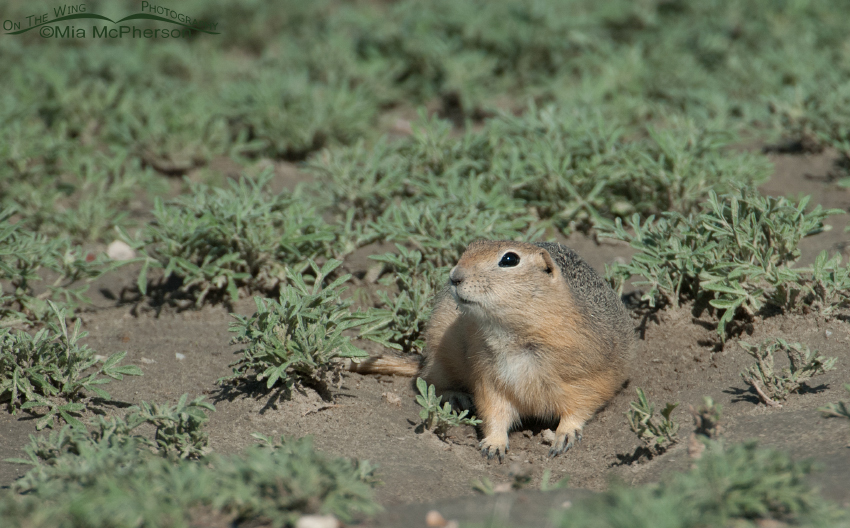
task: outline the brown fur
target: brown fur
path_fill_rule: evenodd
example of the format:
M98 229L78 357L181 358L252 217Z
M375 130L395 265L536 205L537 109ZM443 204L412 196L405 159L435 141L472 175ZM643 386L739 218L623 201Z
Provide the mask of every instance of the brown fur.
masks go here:
M508 430L523 417L558 418L559 424L550 454L554 456L568 450L581 436L582 426L597 410L614 396L627 378L626 370L634 347L634 328L625 308L614 292L575 252L559 244L477 241L469 246L450 275L449 284L437 295L431 320L426 331L426 351L419 375L446 398L462 403L471 395L483 429L482 454L502 459L508 448ZM499 266L500 259L510 251L521 258L516 266Z
M358 362L350 361L347 364L348 370L364 374L403 375L404 376L416 376L420 368L420 362L412 359L389 356L374 356Z

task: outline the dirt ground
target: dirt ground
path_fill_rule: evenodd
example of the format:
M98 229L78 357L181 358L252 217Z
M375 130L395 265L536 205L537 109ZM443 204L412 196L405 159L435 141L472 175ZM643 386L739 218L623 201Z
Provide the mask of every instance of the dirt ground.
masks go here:
M850 507L850 428L846 420L821 418L815 408L848 397L841 384L850 382L850 326L848 319L792 315L756 320L741 339L754 342L776 335L804 343L828 357L838 357L837 369L817 379L803 394L793 396L781 410L770 409L760 403L738 375L752 362L734 339L722 347L709 319L696 319L687 308L634 319L641 339L629 386L585 426L583 444L552 460L546 457L549 447L542 444L542 430L555 424L530 424L510 433L511 450L505 465L483 459L478 452L476 431L470 427L453 429L447 442L417 428L420 422L411 379L347 374L328 400L308 388L294 394L291 400L272 401L264 392L250 394L217 385L216 380L227 375L239 346L229 344L229 312L221 305L180 312L167 307L158 314L145 303L119 304L120 291L135 284L136 270L129 266L95 283L89 292L95 305L82 314L88 344L103 355L128 350L126 362L140 366L145 375L107 386L116 401L105 412L123 413L120 405L148 401L176 400L182 393L205 394L217 406L208 428L212 448L219 452L236 452L253 443L249 433L296 436L313 435L316 447L331 454L367 459L378 465L383 483L376 495L386 512L362 526L425 526L425 512L435 507L448 518L482 521L491 516L514 525L542 525L550 508L564 507L590 490L603 490L613 476L634 484L659 480L666 472L686 469L690 464L685 441L652 460L632 461L640 442L629 429L624 415L639 386L656 405L679 402L673 417L682 425L680 436L686 439L693 427L687 408L708 395L723 406L726 438L735 442L755 437L761 444L786 450L797 458L815 458L825 468L812 478L826 497ZM771 154L776 167L775 176L761 188L765 193L795 197L811 193L813 204L850 210L850 193L828 181L835 157L828 152L816 155ZM0 460L20 455L28 434L34 433L34 418L23 412L13 417L4 409L0 414ZM613 259L630 257L628 246L575 236L565 241L601 272ZM802 265L812 261L819 250L844 251L850 237L844 230L849 217L842 215L828 219L832 230L804 240ZM514 474L530 474L528 490L489 497L477 496L470 482L484 476L496 484L511 482ZM547 495L536 491L547 468L555 479L569 476L570 488ZM7 485L25 472L26 467L0 461L0 485ZM369 262L361 251L345 262L349 272L363 274ZM254 303L247 297L232 308L240 314L252 314ZM281 171L281 186L294 182L291 168Z

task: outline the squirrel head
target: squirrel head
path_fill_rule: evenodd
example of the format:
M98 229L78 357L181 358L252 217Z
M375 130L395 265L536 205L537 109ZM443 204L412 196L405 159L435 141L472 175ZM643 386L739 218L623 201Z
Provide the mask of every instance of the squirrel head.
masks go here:
M472 317L494 320L510 326L527 324L527 318L544 309L550 299L560 298L559 293L568 289L559 267L545 249L530 243L507 241L476 241L469 245L454 268L450 272L450 289L460 311Z

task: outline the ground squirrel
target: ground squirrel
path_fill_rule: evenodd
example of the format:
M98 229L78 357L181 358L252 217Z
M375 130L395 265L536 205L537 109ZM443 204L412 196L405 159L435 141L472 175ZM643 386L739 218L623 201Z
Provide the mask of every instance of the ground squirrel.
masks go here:
M420 366L408 361L377 357L351 369L359 372L419 375L454 403L468 408L471 397L485 437L480 443L482 455L502 459L508 449L508 429L525 417L560 418L550 456L560 455L581 439L581 430L586 421L622 387L635 342L634 325L617 295L599 275L571 249L556 243L527 243L508 241L478 241L471 243L451 272L447 286L436 296L433 313L426 330L425 356Z

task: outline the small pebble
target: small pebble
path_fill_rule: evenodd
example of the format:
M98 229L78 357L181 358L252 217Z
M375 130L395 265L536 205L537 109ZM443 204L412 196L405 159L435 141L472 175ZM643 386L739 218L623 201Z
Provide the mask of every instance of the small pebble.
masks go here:
M436 510L430 510L426 515L426 525L430 528L445 528L447 522L443 516Z
M550 428L542 431L542 444L552 445L554 442L556 437L554 432Z
M339 528L341 524L333 515L304 515L295 523L295 528Z
M107 358L107 356L98 354L97 354L93 357L98 361L105 361Z
M145 364L151 364L155 363L155 360L147 358L142 357L140 361Z
M431 528L459 528L459 524L457 520L445 520L439 512L435 510L432 510L427 513L426 518L426 525Z
M116 240L109 244L107 250L107 254L110 259L118 261L124 261L133 259L136 255L132 248L124 242Z
M183 360L185 359L185 355L181 353L175 353L175 356L177 360Z

